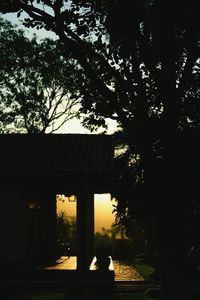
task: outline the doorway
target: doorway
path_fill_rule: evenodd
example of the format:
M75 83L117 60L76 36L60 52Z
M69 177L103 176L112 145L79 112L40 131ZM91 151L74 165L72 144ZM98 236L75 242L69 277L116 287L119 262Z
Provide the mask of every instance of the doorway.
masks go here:
M76 200L77 200L75 195L70 195L70 196L63 194L56 194L56 224L57 240L58 256L76 256L77 254L76 237L76 222L77 224L76 217L77 213L76 212Z

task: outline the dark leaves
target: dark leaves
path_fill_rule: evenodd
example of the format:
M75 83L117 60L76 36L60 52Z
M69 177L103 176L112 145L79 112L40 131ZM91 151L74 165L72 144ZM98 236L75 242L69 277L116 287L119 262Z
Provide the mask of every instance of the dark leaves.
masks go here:
M20 2L17 0L2 0L0 4L0 12L4 13L2 14L9 13L17 12L21 9Z

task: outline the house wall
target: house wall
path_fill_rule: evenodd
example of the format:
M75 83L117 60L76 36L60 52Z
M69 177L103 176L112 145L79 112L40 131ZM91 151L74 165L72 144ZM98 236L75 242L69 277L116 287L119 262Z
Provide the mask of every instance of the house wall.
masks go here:
M36 224L39 230L35 234L35 253L33 253L35 256L36 262L43 262L45 263L54 258L56 254L56 195L48 191L41 191L37 196L39 208L39 213L37 221L36 219Z
M0 199L1 207L0 230L0 265L13 264L26 264L33 265L49 259L55 255L56 231L56 203L55 194L51 191L39 188L37 188L37 184L31 180L33 186L26 184L22 179L23 184L18 181L14 184L8 183L8 179L1 184L0 191L1 189Z
M25 203L26 201L24 193L22 189L14 184L10 183L8 184L1 185L0 190L1 190L0 197L1 208L0 229L0 264L13 263L21 263L26 261L26 207Z

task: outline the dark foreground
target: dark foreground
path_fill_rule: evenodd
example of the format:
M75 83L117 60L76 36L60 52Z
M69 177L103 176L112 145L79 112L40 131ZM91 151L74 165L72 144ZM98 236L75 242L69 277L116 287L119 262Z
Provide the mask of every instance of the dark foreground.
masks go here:
M162 300L160 287L155 287L144 284L131 284L117 283L114 289L105 289L104 286L92 288L82 286L71 288L54 288L48 287L40 288L32 286L31 288L24 287L8 286L1 287L0 296L0 300L157 300ZM195 288L191 297L192 300L200 300L200 290Z
M98 300L102 299L107 300L145 300L162 299L160 298L154 298L147 296L142 293L114 293L112 294L104 292L98 291L81 290L77 291L78 290L66 291L51 291L43 290L37 291L39 290L31 291L17 291L3 290L5 291L1 291L1 299L4 300Z

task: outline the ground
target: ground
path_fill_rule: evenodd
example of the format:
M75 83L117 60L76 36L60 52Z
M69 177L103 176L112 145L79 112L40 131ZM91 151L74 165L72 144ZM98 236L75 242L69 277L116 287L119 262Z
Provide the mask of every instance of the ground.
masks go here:
M103 298L105 300L152 300L155 298L148 297L143 294L134 293L128 294L115 294L111 296L112 295L97 295L99 294L94 295L87 291L84 293L71 293L67 292L51 291L25 291L27 292L20 291L22 292L14 293L5 293L3 298L2 296L2 300L99 300Z

